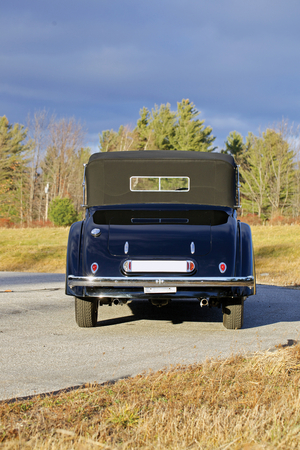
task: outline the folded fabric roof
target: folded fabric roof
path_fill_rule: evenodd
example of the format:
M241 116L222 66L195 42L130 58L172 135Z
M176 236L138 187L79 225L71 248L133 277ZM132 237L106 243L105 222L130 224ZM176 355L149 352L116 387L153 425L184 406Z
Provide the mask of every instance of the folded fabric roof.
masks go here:
M98 153L91 155L86 170L87 206L92 206L143 203L178 203L233 207L236 203L236 165L231 155L204 152L180 151L146 150L148 151L137 151ZM190 191L165 192L130 191L130 177L190 177Z

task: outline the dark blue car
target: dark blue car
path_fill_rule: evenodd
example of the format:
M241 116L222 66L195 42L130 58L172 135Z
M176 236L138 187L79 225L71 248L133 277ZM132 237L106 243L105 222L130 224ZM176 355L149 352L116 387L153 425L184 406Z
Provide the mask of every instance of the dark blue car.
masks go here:
M97 324L98 307L104 304L123 303L130 299L145 299L157 306L167 305L172 299L198 299L202 306L222 307L224 327L231 329L242 328L244 300L255 293L255 273L252 240L250 227L236 219L239 205L239 181L238 168L233 158L226 154L182 151L159 151L100 152L91 156L84 172L84 199L86 210L85 219L72 225L69 233L66 276L66 294L75 296L75 315L77 324L81 327L91 327Z

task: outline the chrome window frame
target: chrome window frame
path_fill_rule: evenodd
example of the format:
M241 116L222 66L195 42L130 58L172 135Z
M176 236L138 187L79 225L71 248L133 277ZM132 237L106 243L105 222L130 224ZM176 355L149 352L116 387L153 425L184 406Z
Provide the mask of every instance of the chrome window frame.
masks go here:
M154 175L156 176L151 176L147 175L149 176L131 176L129 182L129 187L131 192L189 192L190 190L190 177L184 176L160 176ZM151 189L132 189L132 179L138 179L140 178L144 178L151 179L149 178L158 179L159 183L159 187L157 190ZM187 179L188 181L188 187L187 189L183 189L167 190L161 189L161 179Z

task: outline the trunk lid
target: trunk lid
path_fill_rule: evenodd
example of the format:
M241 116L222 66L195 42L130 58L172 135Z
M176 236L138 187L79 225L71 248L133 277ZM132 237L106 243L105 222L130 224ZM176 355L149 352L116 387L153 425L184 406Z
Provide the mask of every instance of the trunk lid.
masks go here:
M146 258L149 257L186 257L201 256L209 254L211 250L211 225L203 225L199 226L195 225L177 224L162 224L148 224L118 225L110 224L109 231L109 250L112 255L117 256L140 257ZM195 250L192 255L191 248L192 241L194 244ZM125 254L125 247L127 241L128 243L128 252Z

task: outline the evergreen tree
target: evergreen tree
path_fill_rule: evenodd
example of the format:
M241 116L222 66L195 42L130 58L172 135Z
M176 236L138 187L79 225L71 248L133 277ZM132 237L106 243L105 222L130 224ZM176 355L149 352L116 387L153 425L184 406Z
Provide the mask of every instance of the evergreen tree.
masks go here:
M161 104L159 108L156 104L154 109L152 109L151 120L149 125L153 131L154 136L155 148L163 150L170 150L174 149L172 142L174 139L176 131L176 113L170 110L170 103L165 104L167 105Z
M136 147L139 151L140 150L154 149L154 140L153 129L149 125L151 118L149 110L144 106L140 111L140 119L138 119L137 124L135 130L137 138Z
M27 130L21 125L17 124L11 125L6 117L4 116L0 118L0 216L22 223L25 218L25 205L29 192L29 176L28 172L29 152L29 145L24 143L27 136Z
M204 128L204 120L197 119L200 113L196 109L194 104L187 99L183 99L182 102L177 102L177 123L175 127L174 137L172 137L171 142L172 147L177 150L204 151L212 151L215 149L211 146L215 138L212 134L212 128L208 126Z
M112 130L105 130L100 134L99 135L99 149L102 153L103 152L115 151L117 146L116 144L117 134L114 130L110 129Z
M74 207L72 200L69 198L65 198L55 197L51 202L49 208L49 216L51 220L55 225L60 226L68 226L78 220L78 216Z
M235 159L237 162L241 156L243 152L245 147L243 142L243 138L241 134L236 131L233 131L229 133L229 135L226 142L225 140L225 150L222 150L221 153L231 154Z
M204 151L210 151L214 150L212 144L215 138L211 133L213 128L204 126L204 121L196 118L200 114L189 100L183 100L178 105L177 112L171 111L169 103L156 106L150 111L144 106L140 111L140 117L134 130L130 131L128 126L121 126L118 132L111 130L105 130L99 136L100 143L99 148L100 151L148 150L181 150Z
M135 133L130 130L129 126L125 126L121 125L117 133L113 130L106 130L99 134L99 143L100 141L99 149L101 152L122 151L134 150L136 145L137 145Z

